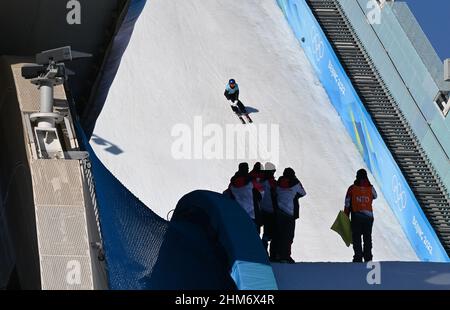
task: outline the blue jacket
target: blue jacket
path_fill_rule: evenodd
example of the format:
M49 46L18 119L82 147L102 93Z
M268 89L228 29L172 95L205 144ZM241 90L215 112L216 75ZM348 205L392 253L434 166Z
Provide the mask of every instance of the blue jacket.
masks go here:
M229 84L229 82L226 87L226 92L229 94L233 94L239 91L239 87L237 83L236 83L234 88L231 88Z

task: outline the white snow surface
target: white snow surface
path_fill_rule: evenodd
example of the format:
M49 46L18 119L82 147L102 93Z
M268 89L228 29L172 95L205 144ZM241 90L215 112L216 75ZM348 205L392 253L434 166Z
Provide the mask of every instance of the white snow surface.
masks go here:
M174 159L172 147L177 138L171 135L174 125L185 124L194 130L194 117L201 116L203 125L216 124L224 129L227 124L240 124L223 95L224 88L229 78L235 78L240 85L240 99L247 105L260 111L251 114L255 128L260 124L279 124L279 162L276 176L280 175L285 167L294 167L308 194L300 200L300 218L297 222L292 257L297 261L350 261L353 253L330 227L343 206L346 189L352 184L357 170L366 166L338 116L298 42L294 36L275 0L150 0L147 4L136 25L133 35L96 126L91 143L99 157L115 176L152 210L164 218L184 194L197 189L206 189L221 192L226 188L241 159ZM375 260L408 261L418 260L416 255L379 188L375 185L380 197L374 202L375 218L373 237ZM250 167L257 160L249 159Z

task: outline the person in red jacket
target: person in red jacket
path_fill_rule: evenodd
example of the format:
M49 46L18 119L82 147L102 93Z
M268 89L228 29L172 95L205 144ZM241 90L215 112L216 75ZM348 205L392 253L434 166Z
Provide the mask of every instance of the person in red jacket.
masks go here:
M242 207L253 221L259 234L260 228L260 219L259 204L261 200L261 195L257 189L255 188L253 183L252 178L249 173L248 163L240 163L238 170L232 178L231 177L230 183L228 188L225 192Z
M374 220L372 203L377 197L377 192L368 179L367 172L365 169L361 169L357 172L356 179L353 185L350 186L345 197L345 206L344 211L349 217L351 214L351 222L353 245L354 253L353 262L360 262L364 259L365 263L373 259L372 250L372 229ZM364 246L362 246L362 238L363 240Z

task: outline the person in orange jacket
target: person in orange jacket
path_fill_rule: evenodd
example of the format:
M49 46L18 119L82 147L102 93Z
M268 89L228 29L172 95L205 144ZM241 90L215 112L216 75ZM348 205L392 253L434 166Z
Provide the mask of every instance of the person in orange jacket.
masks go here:
M372 229L374 220L372 203L377 197L377 192L368 179L367 172L365 169L358 170L354 184L349 187L345 199L345 206L344 211L347 216L351 216L351 222L353 245L354 253L353 262L360 262L364 259L365 263L373 259L372 250ZM362 246L362 238L363 240L364 246Z

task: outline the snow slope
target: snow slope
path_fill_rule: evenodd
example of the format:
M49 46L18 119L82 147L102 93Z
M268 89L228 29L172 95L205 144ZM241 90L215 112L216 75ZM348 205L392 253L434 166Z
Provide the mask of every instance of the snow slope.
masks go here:
M195 116L201 116L203 124L214 124L224 131L227 124L239 124L222 94L229 77L237 78L241 91L241 101L260 112L250 114L255 122L254 126L279 124L279 162L277 176L288 166L295 169L308 194L300 200L301 208L293 249L293 258L299 261L350 261L353 253L330 228L338 212L343 206L344 196L358 169L365 166L320 83L316 79L312 68L274 0L150 0L136 26L134 33L95 129L91 143L101 160L130 190L153 210L164 218L184 194L194 189L207 189L222 192L242 159L175 159L172 152L173 145L177 138L171 135L173 130L181 125L193 131ZM375 260L418 260L384 198L379 199L375 201L374 256ZM249 160L251 166L256 160ZM239 126L242 131L247 127Z

